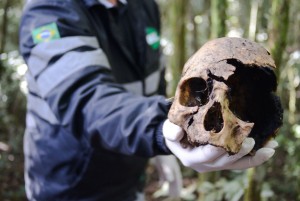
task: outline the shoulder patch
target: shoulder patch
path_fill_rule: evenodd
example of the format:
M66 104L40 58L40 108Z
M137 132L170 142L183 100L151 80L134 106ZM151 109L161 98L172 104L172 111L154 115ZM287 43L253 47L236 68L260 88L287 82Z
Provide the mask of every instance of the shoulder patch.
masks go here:
M51 41L60 38L60 35L58 29L57 24L53 22L54 23L47 24L43 26L37 28L32 31L32 37L35 44L39 44L38 43Z
M159 48L160 44L160 37L158 32L155 28L151 27L147 27L145 31L146 31L146 40L148 45L152 47L151 48L155 50Z

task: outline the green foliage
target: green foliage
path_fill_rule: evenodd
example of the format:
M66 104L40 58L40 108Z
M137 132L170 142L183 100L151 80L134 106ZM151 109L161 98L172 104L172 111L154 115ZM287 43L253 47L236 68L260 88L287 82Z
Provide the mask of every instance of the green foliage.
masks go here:
M246 192L249 187L249 176L247 175L247 171L235 171L229 172L224 170L222 174L215 182L208 181L208 180L204 182L199 186L197 191L202 198L198 200L201 201L240 201L244 199ZM272 191L269 181L265 180L260 182L260 187L261 185L260 194L258 197L261 197L261 200L267 200L274 195L274 191ZM263 177L263 169L258 176L254 179L258 180Z
M24 200L25 192L24 194L23 163L23 152L22 143L24 130L25 116L25 110L26 100L24 94L20 89L20 85L22 81L22 77L17 70L22 62L17 54L12 53L6 56L2 54L3 58L0 63L2 71L0 78L0 155L0 200L6 200L15 201Z
M22 8L24 1L20 0L1 0L0 3L0 54L6 52L10 52L10 51L18 49L18 26L20 17L22 12Z
M201 186L200 185L198 190L200 194L204 195L204 197L203 201L221 201L226 200L235 201L239 201L242 196L243 196L244 192L244 187L243 189L244 184L243 181L244 177L242 175L238 175L233 179L235 180L229 180L223 177L219 178L217 182L211 183L213 182L205 181Z
M299 98L300 86L300 51L298 50L291 53L284 67L281 71L280 78L279 93L285 109L284 116L284 123L277 138L280 145L277 152L276 157L274 157L272 165L269 172L270 184L273 189L276 193L276 198L272 198L271 200L300 200L300 127L299 122L300 118L300 114L299 110L300 106ZM282 185L287 184L289 185Z

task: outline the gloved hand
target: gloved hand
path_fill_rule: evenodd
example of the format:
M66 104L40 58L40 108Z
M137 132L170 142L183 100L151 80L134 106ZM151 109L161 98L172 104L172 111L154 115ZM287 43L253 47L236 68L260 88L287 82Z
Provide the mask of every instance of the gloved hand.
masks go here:
M253 138L246 138L244 141L240 150L237 154L231 156L222 148L217 147L210 145L206 145L193 148L183 148L180 144L180 140L183 136L184 132L180 127L172 123L168 120L165 120L163 127L163 134L165 138L166 144L172 153L181 161L184 166L189 167L199 172L206 172L222 170L241 170L260 165L272 157L275 152L274 148L278 146L278 143L274 140L269 141L264 147L256 151L256 154L253 156L245 156L253 149L255 142Z
M166 195L169 197L175 198L179 198L182 187L182 177L179 165L176 158L172 155L165 156L161 155L160 155L153 158L153 162L156 167L159 177L161 184L161 188L154 194L157 194L157 197Z

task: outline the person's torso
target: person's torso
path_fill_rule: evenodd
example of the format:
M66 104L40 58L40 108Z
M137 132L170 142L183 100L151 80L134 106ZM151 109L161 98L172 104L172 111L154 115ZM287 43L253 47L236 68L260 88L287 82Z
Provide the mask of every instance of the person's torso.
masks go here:
M27 127L25 138L26 144L24 148L27 155L26 167L29 171L29 177L37 179L36 181L32 181L26 186L34 193L45 196L37 200L48 200L55 197L59 200L89 200L93 201L100 200L133 200L133 196L140 186L147 160L145 158L130 156L126 156L108 151L103 148L95 149L90 147L84 138L77 138L69 133L66 133L62 126L49 124L41 119L35 119L35 122L40 125L39 129ZM157 14L157 10L152 10L153 2L149 2L138 0L128 0L128 5L123 5L119 8L115 8L108 10L95 1L85 0L81 0L82 5L86 5L85 9L89 16L90 21L101 48L105 52L112 69L113 74L117 82L122 84L128 90L139 95L151 95L157 92L162 70L160 64L159 35L159 20ZM35 114L29 114L29 120Z
M119 7L107 9L103 6L98 4L88 7L89 17L101 47L105 52L112 69L113 74L117 82L122 84L126 89L136 94L148 96L156 94L159 87L159 81L162 79L161 74L165 65L161 61L160 38L160 24L158 16L158 12L155 4L151 1L129 0L127 4L119 3Z

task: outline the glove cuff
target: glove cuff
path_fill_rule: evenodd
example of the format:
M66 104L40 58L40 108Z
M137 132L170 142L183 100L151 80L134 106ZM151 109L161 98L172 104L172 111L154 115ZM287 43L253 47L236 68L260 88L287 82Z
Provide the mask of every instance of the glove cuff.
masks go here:
M167 155L172 154L172 153L167 146L165 142L165 138L164 138L162 129L163 127L164 121L162 121L157 128L155 133L154 140L155 140L154 145L156 149L154 149L159 151L155 154L163 155Z

